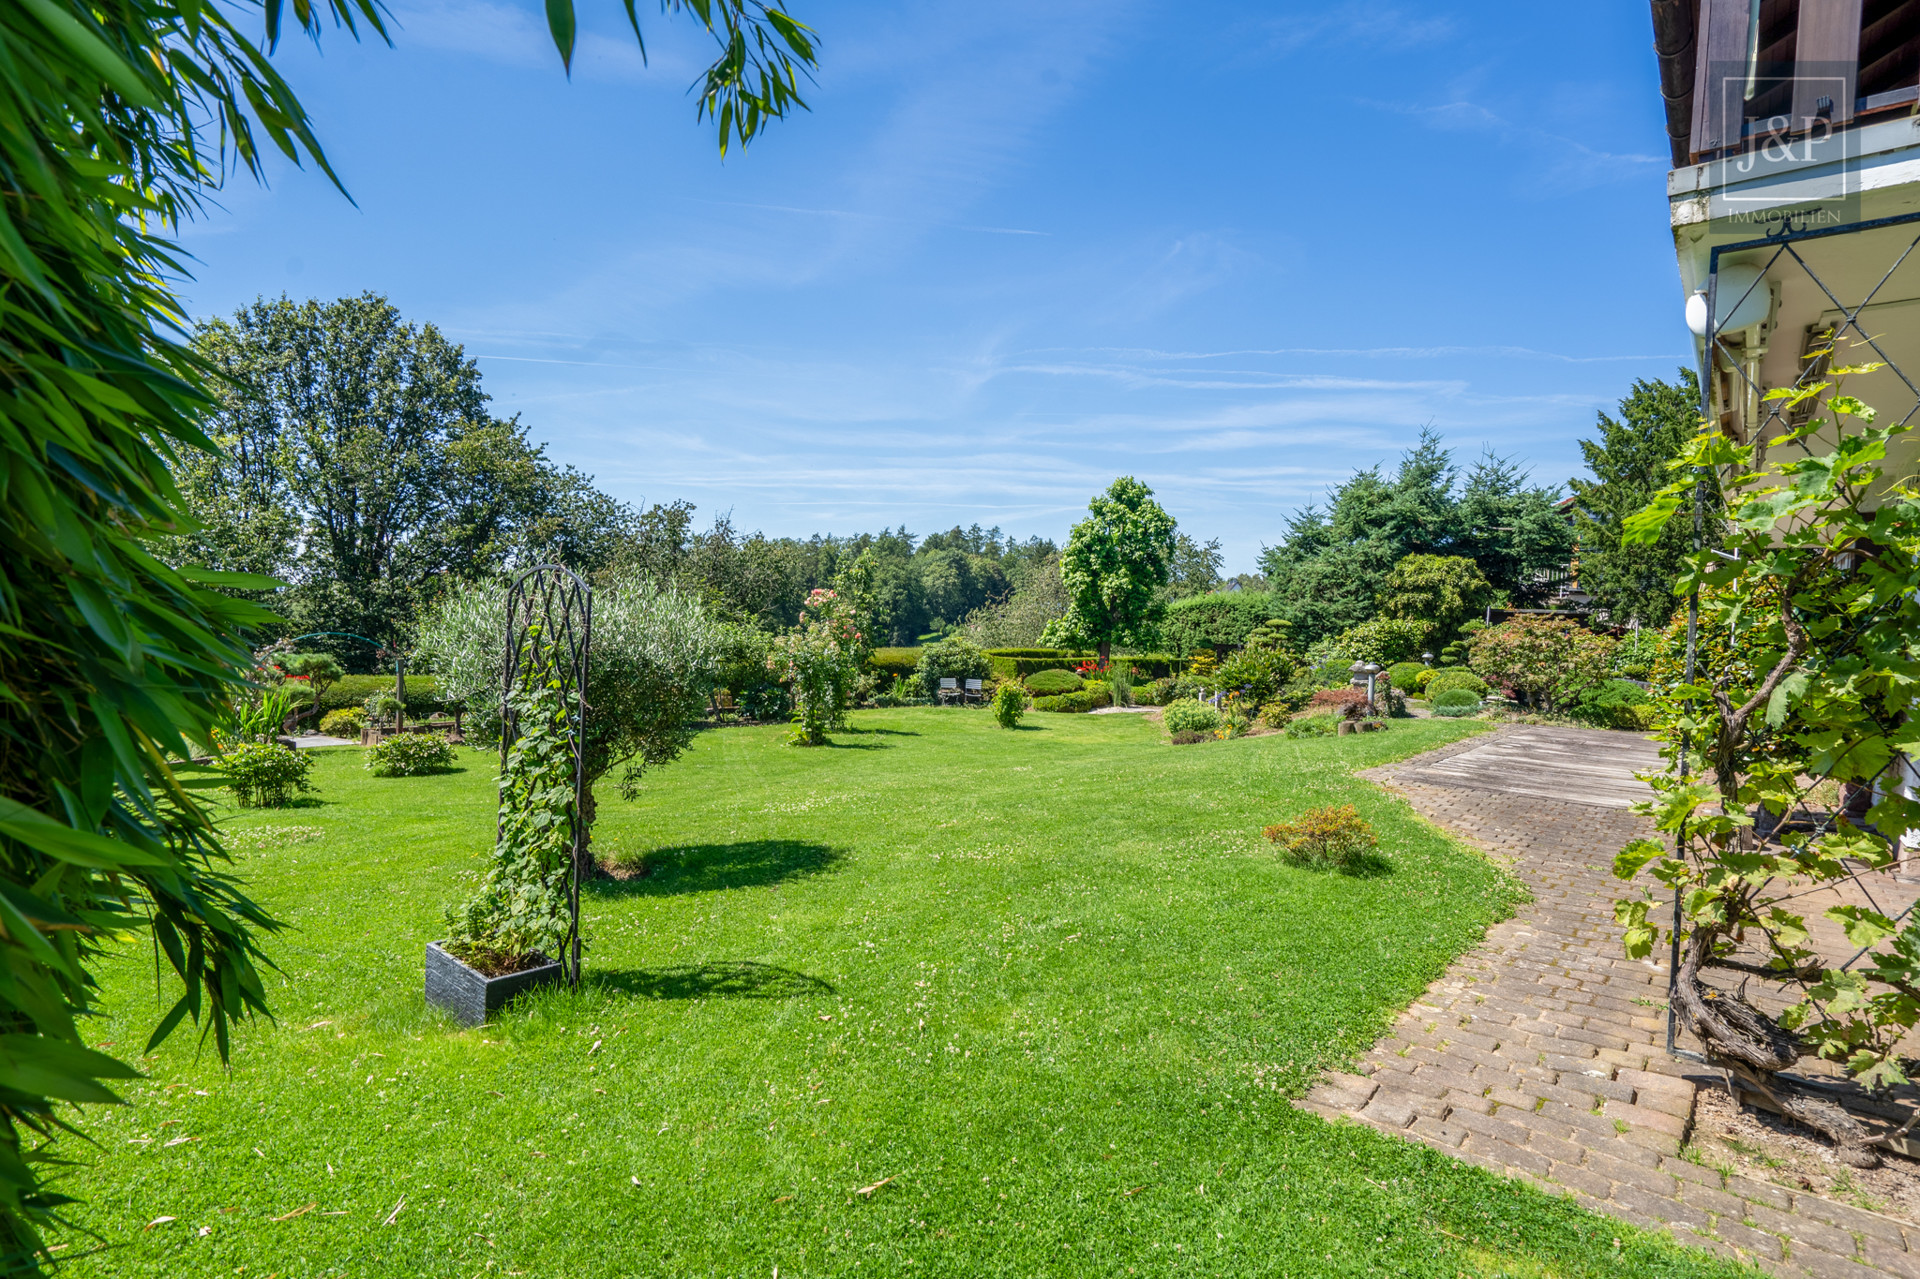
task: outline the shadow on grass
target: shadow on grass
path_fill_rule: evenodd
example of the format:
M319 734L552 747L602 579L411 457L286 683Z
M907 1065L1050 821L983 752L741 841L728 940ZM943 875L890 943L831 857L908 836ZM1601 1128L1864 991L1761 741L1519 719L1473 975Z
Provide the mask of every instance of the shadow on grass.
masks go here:
M647 853L636 862L612 867L608 877L596 877L582 886L592 896L609 898L660 896L769 885L796 878L820 874L832 868L844 855L829 846L789 838L664 847Z
M703 964L627 970L595 970L589 966L582 978L586 986L646 999L675 1000L708 998L785 999L837 993L829 983L809 975L777 966L750 961L723 961Z
M920 733L907 730L903 730L880 728L870 728L851 727L844 729L838 729L833 731L853 735L894 736L905 737L920 737Z

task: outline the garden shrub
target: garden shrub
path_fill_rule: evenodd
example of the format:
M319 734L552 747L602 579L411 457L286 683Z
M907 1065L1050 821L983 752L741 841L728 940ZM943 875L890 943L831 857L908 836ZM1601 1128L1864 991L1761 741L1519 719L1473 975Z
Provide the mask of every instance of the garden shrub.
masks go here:
M921 651L920 647L883 647L872 650L866 659L865 665L868 670L883 677L893 677L898 676L913 677L918 667Z
M1429 682L1426 690L1429 698L1437 703L1441 695L1449 691L1463 689L1472 693L1477 698L1483 698L1491 691L1487 682L1469 670L1462 668L1439 671Z
M1649 694L1638 685L1623 679L1609 679L1583 691L1571 709L1571 718L1600 727L1634 730L1644 727L1641 709L1650 703Z
M1375 856L1378 841L1373 829L1352 805L1324 806L1309 810L1296 819L1267 827L1263 834L1289 857L1299 863L1312 866L1330 866L1345 870L1358 869Z
M955 678L957 687L964 688L967 679L984 680L993 674L992 662L985 652L963 633L953 632L922 649L914 672L926 696L937 696L940 679Z
M1218 739L1213 732L1186 731L1172 734L1171 741L1173 745L1189 745Z
M1261 707L1255 720L1260 727L1273 730L1283 729L1292 721L1292 711L1283 700L1274 700Z
M383 691L392 696L395 688L395 677L390 673L384 675L372 674L344 675L326 687L319 697L321 711L362 707L370 694ZM410 673L407 678L405 703L408 717L419 718L447 708L438 677L433 675L415 675Z
M1467 700L1445 704L1436 704L1431 712L1434 716L1450 718L1463 718L1476 716L1482 712L1484 705L1482 701L1467 694L1461 693Z
M1277 614L1279 602L1271 593L1259 591L1222 591L1180 599L1169 604L1159 630L1167 646L1182 654L1220 647L1236 647L1247 643L1250 635Z
M1071 671L1050 669L1037 672L1027 678L1026 683L1028 690L1038 697L1051 697L1079 691L1085 683L1079 675Z
M320 721L318 730L321 734L346 738L358 738L365 724L366 717L363 708L347 708L328 712Z
M1163 722L1170 733L1197 732L1215 732L1221 727L1222 717L1216 709L1196 700L1182 700L1169 703L1163 715Z
M1549 711L1566 709L1576 703L1585 691L1607 678L1615 642L1567 619L1521 615L1478 633L1470 645L1469 664L1478 675L1505 687L1522 700Z
M1033 702L1033 708L1037 711L1064 713L1087 713L1096 708L1092 695L1084 691L1078 691L1050 697L1036 697Z
M1026 709L1027 701L1025 692L1018 683L1004 682L997 687L990 702L990 708L1000 726L1007 729L1016 728Z
M1649 628L1637 628L1630 631L1619 640L1613 654L1609 673L1617 678L1650 681L1654 664L1665 648L1664 637L1660 631Z
M402 733L385 739L365 751L363 766L376 777L399 777L423 775L447 771L455 764L457 756L455 748L442 733Z
M1453 688L1437 694L1432 700L1432 705L1435 709L1479 704L1481 699L1469 689Z
M775 639L768 669L792 691L794 731L790 740L797 745L823 745L828 729L844 727L858 673L856 656L859 639L850 608L834 591L815 589L804 603L800 621L793 631Z
M1292 738L1301 738L1334 735L1339 717L1332 714L1303 716L1289 721L1284 728L1285 736Z
M1114 704L1114 697L1111 687L1103 680L1087 680L1080 693L1089 699L1090 708L1095 709L1105 708Z
M1419 693L1424 694L1428 691L1430 683L1439 673L1436 669L1429 667L1423 667L1417 674L1414 688Z
M1241 696L1256 705L1263 704L1276 696L1282 684L1293 675L1295 664L1289 657L1275 651L1247 649L1233 655L1212 675L1211 682L1216 689L1239 691Z
M1431 629L1430 623L1421 620L1378 618L1350 628L1334 638L1329 648L1349 664L1355 661L1373 662L1384 666L1417 658Z
M1310 710L1331 711L1337 714L1342 713L1351 708L1364 708L1368 702L1364 688L1348 687L1322 690L1312 694L1307 703Z
M313 790L307 779L313 763L311 756L276 743L244 743L232 747L221 759L221 765L227 777L228 787L240 807L282 807L291 803L295 795Z
M1407 661L1393 664L1387 671L1387 679L1395 690L1405 694L1417 694L1419 689L1418 677L1426 668L1418 661Z

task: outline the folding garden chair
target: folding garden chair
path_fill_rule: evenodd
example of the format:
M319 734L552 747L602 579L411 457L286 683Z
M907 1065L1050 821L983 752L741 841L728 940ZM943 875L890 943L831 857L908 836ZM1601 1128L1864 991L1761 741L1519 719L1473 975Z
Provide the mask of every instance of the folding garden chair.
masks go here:
M937 697L943 703L962 696L956 678L940 678Z
M964 700L971 701L985 701L982 679L966 679L964 689Z

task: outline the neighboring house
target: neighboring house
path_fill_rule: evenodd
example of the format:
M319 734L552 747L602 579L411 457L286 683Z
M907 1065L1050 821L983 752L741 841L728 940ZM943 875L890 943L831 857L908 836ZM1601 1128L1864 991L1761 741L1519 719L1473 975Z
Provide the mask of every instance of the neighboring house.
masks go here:
M1671 222L1689 324L1698 340L1709 417L1738 438L1766 442L1806 417L1765 398L1766 392L1823 376L1829 364L1885 363L1889 367L1848 378L1846 390L1898 421L1920 408L1920 85L1920 0L1651 0L1673 167L1669 180ZM1920 441L1894 455L1889 481L1915 474ZM1832 359L1812 355L1837 340Z

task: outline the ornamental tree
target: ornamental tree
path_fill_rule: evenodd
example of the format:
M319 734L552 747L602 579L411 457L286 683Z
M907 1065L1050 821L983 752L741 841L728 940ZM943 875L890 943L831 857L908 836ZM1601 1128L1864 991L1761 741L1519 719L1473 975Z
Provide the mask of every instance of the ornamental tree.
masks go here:
M1655 817L1662 838L1635 840L1616 857L1615 874L1628 882L1647 874L1659 887L1615 903L1628 955L1646 957L1661 940L1669 910L1677 917L1674 1009L1710 1059L1743 1086L1832 1138L1843 1163L1876 1167L1881 1141L1832 1101L1804 1093L1783 1074L1805 1055L1821 1056L1870 1089L1911 1082L1900 1041L1920 1019L1920 919L1895 920L1867 906L1837 903L1823 911L1847 936L1841 954L1824 953L1813 946L1804 911L1817 888L1892 866L1907 835L1920 829L1920 808L1902 781L1920 741L1912 714L1920 673L1920 498L1909 481L1887 486L1879 464L1908 426L1874 427L1872 409L1839 392L1838 378L1881 366L1833 369L1830 380L1768 394L1808 420L1766 443L1766 455L1715 430L1703 430L1674 461L1677 478L1625 525L1625 536L1650 545L1702 486L1701 505L1725 509L1724 542L1691 555L1677 589L1699 592L1699 634L1716 641L1656 702L1667 767L1649 779L1657 795L1642 810ZM1752 978L1778 982L1795 1002L1776 1018L1747 1000ZM1815 456L1805 442L1829 428L1840 437L1832 451ZM1732 974L1733 989L1708 983L1709 969ZM1835 781L1844 797L1836 805L1819 797Z
M1496 592L1473 559L1461 556L1419 554L1404 556L1390 571L1377 599L1382 617L1426 621L1441 640L1451 638L1463 622L1480 615L1495 600Z
M618 767L623 798L635 795L644 769L673 761L690 743L716 677L717 636L705 610L697 599L672 587L661 588L639 574L610 573L595 588L586 695L589 707L583 764L587 785L581 809L589 841L596 810L592 784ZM508 582L499 578L460 589L442 600L422 621L418 647L436 671L443 696L465 703L467 731L478 741L497 740L501 729L501 637L505 633Z
M776 638L766 666L780 682L790 685L794 703L792 743L802 745L823 745L831 728L844 727L859 675L862 636L853 619L851 606L833 590L815 589L806 600L797 626L788 634Z
M1070 600L1066 615L1047 626L1042 643L1064 647L1096 646L1104 666L1116 642L1140 646L1151 642L1164 609L1159 592L1167 585L1175 544L1175 522L1153 498L1151 489L1134 478L1122 476L1090 503L1090 517L1074 526L1061 557L1061 576Z
M1572 705L1585 690L1609 678L1614 642L1568 619L1521 615L1477 633L1469 649L1468 663L1472 670L1493 685L1503 686L1524 701L1549 711Z

